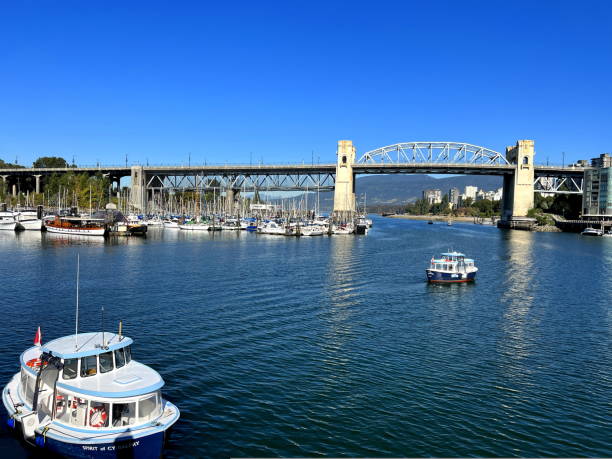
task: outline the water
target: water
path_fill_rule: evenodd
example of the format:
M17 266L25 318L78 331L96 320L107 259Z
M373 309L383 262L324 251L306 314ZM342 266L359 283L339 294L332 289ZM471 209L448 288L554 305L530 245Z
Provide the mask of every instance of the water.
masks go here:
M37 325L42 325L43 341L74 332L76 253L81 255L81 330L98 330L101 305L112 330L122 318L126 335L135 337L134 358L158 369L166 381L165 392L183 411L166 452L167 457L294 456L612 456L611 427L612 239L501 230L469 224L437 224L378 218L368 236L293 238L231 233L202 234L152 229L146 239L124 239L111 243L93 239L69 239L50 234L0 234L0 270L2 318L0 329L0 380L7 381L18 369L18 354L31 344ZM432 256L449 248L459 249L474 257L480 269L475 285L426 285L424 268ZM2 431L0 451L16 457L32 454Z

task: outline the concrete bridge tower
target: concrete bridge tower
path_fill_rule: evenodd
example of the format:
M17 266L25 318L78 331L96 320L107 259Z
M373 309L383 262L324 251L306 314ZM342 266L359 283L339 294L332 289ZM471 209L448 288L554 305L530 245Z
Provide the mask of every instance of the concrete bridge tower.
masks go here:
M131 180L130 205L137 211L146 213L147 209L146 210L147 202L146 175L142 166L131 166Z
M514 227L523 225L528 226L532 224L533 219L527 218L527 213L534 205L534 159L535 153L533 140L518 140L516 146L506 147L506 158L511 164L515 165L515 171L513 175L504 175L503 188L502 217L501 226Z
M337 160L334 197L333 216L336 220L348 221L353 219L355 212L355 196L354 183L353 164L355 160L356 151L351 140L338 140Z

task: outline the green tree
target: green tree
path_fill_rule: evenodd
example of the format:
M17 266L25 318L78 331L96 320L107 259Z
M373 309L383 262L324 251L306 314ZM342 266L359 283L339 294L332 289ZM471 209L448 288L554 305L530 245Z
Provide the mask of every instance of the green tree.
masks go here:
M65 168L70 167L66 160L60 157L40 157L34 162L32 167L37 168Z

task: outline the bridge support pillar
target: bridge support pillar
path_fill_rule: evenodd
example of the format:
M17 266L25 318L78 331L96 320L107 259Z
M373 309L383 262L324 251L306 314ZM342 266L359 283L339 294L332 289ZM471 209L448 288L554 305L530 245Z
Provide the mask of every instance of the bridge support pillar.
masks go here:
M534 205L534 141L530 140L518 140L516 146L506 147L506 159L515 166L514 174L504 176L503 187L502 217L499 225L500 227L528 229L535 223L535 219L527 217L527 213Z
M17 196L17 184L14 183L12 186L12 196L15 197Z
M355 196L353 166L356 152L355 148L350 140L338 140L336 173L334 194L333 217L335 221L352 221L355 215Z
M131 166L131 179L130 202L131 207L140 212L146 213L147 198L146 187L146 175L142 166Z
M40 180L41 176L42 175L35 175L35 190L36 194L39 194L41 191L41 186L40 188L41 182Z
M231 215L233 214L234 204L235 195L235 191L231 188L227 188L226 190L225 203L225 210L226 214Z

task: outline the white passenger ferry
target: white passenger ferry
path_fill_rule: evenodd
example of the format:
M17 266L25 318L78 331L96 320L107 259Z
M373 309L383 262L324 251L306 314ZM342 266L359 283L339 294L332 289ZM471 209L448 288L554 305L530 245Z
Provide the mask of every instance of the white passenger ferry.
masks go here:
M2 391L2 400L8 416L8 424L28 442L46 451L77 458L120 457L157 458L161 456L166 437L180 414L177 407L163 398L160 391L164 383L162 377L153 369L132 359L131 346L133 339L116 334L99 332L66 336L52 341L43 346L37 345L25 351L20 358L21 368Z

